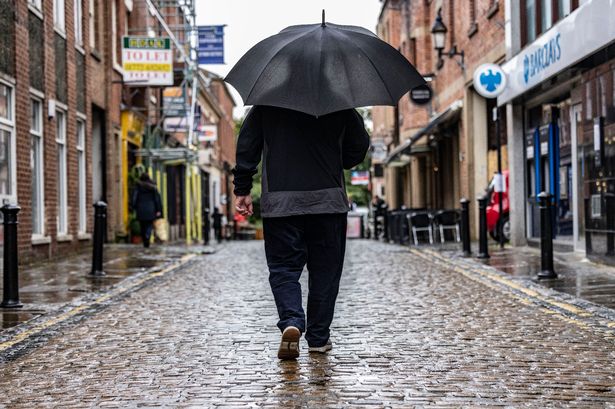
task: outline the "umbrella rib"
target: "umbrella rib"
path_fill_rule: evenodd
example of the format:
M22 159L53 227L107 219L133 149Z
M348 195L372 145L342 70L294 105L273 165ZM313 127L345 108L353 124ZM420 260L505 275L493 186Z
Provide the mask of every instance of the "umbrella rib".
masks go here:
M375 65L371 60L366 52L357 44L353 42L349 38L342 30L337 31L342 35L347 39L348 39L348 43L352 44L355 47L362 53L369 62L378 75L382 82L385 89L393 102L395 99L392 95L384 79L378 70Z
M284 49L292 43L312 32L313 30L308 31L304 32L289 41L277 50L274 54L269 60L272 62L280 53ZM254 89L269 66L267 63L256 80L252 88L246 97L245 101L246 105L248 101L254 90Z

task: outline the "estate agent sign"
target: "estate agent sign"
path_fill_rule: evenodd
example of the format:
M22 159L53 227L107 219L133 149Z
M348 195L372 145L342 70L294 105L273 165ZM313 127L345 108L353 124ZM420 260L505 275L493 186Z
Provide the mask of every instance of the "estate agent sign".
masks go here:
M169 38L157 38L124 36L122 43L122 66L124 74L123 78L125 84L138 86L162 86L173 85L173 55L170 40Z

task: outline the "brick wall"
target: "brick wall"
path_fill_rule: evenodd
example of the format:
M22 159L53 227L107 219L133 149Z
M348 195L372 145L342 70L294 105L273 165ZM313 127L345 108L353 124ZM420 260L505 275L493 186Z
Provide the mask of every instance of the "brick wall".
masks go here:
M73 0L65 0L65 28L66 56L55 55L54 41L59 36L53 24L53 1L43 1L43 7L40 13L31 9L26 1L15 2L15 34L17 39L15 49L15 101L17 184L17 202L21 206L19 236L20 261L26 263L30 261L56 257L91 246L89 235L79 235L79 171L77 144L77 119L85 121L86 189L86 233L91 233L93 226L92 193L92 103L116 114L106 116L116 120L110 124L119 126L120 87L112 85L109 80L110 64L106 64L108 56L106 19L110 18L109 2L96 1L99 19L100 48L98 53L90 51L89 30L89 2L95 0L81 0L83 41L82 46L76 46L75 37L74 4ZM30 93L29 17L42 18L43 34L43 124L44 222L44 240L34 243L32 239L32 176L30 168ZM56 117L48 118L48 101L56 99L56 66L62 59L66 61L67 106L66 125L68 235L69 239L60 243L57 239L57 170ZM83 74L85 92L83 109L78 112L77 65L77 57L84 59ZM107 136L108 158L117 158L117 153L113 148L112 139ZM116 88L115 97L109 98L112 88ZM112 215L115 207L109 206L109 211Z

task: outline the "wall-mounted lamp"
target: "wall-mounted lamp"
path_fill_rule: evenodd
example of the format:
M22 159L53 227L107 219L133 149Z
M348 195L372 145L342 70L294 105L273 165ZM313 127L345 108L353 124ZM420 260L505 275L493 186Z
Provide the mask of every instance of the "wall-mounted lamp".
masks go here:
M437 69L441 69L444 64L443 54L446 54L450 58L457 56L461 57L460 61L456 59L455 60L463 70L464 68L464 51L458 51L455 44L448 52L444 52L446 35L448 30L445 24L443 23L441 13L441 7L437 13L436 18L431 30L434 45L434 49L438 51L438 58Z

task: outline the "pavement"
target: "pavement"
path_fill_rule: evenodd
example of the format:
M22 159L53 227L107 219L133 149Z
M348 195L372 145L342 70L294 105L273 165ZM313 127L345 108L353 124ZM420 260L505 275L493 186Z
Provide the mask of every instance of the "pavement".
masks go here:
M557 277L553 279L538 279L537 274L541 269L541 254L539 248L529 247L506 247L502 249L495 245L489 248L490 258L482 260L474 259L498 271L504 272L512 279L525 286L531 286L535 284L602 306L615 309L615 267L594 263L586 258L581 254L573 252L554 252L554 267ZM434 246L431 248L454 260L464 262L459 244L449 244ZM476 256L477 246L473 246L474 256Z
M155 273L125 281L103 296L74 306L47 327L34 327L14 343L9 338L0 343L0 407L269 407L273 408L424 407L615 407L615 321L612 310L537 286L524 286L506 274L470 259L454 259L431 249L416 249L364 240L350 241L332 332L333 350L327 355L308 354L304 341L298 361L280 361L275 358L279 337L276 311L268 284L262 241L228 243L211 255L183 255L177 263Z
M103 262L104 276L90 276L92 257L91 250L60 258L52 262L45 261L19 267L20 301L25 305L21 309L0 309L0 334L11 328L30 320L54 313L73 303L79 303L83 299L105 293L126 279L164 269L176 263L187 254L197 254L214 252L215 248L211 246L186 246L182 244L158 245L145 249L140 246L124 244L105 244ZM2 290L2 282L0 282L0 294ZM0 274L2 269L0 264Z

